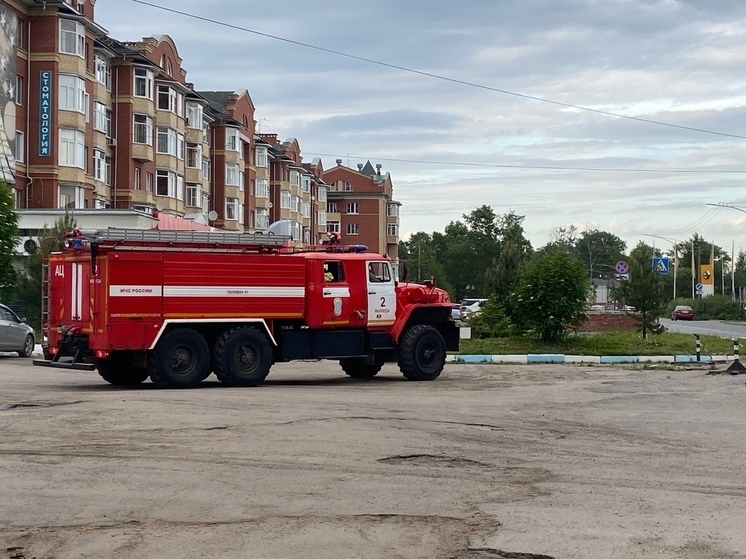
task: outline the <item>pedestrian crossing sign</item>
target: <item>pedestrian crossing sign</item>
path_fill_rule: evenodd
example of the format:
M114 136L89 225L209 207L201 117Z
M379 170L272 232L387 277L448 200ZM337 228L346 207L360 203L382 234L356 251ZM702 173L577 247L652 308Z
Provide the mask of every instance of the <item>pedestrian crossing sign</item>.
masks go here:
M669 266L670 260L666 257L655 257L651 260L653 260L653 267L658 273L663 274L668 274L669 270Z

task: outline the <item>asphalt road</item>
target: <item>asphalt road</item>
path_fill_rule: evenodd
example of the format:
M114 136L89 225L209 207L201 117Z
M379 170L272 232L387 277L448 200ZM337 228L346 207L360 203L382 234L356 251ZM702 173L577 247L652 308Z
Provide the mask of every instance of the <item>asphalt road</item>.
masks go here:
M136 389L112 388L90 372L60 372L31 366L27 359L0 357L0 557L17 559L221 557L230 558L617 559L746 559L746 429L744 376L709 375L703 370L638 369L560 365L449 365L439 380L427 383L406 382L392 365L370 382L347 379L336 364L307 362L276 366L264 386L252 389L226 388L211 380L193 390L162 390L147 383Z
M729 338L746 338L746 323L710 320L704 321L675 321L661 318L660 322L665 325L670 332L698 334L703 335L710 335Z

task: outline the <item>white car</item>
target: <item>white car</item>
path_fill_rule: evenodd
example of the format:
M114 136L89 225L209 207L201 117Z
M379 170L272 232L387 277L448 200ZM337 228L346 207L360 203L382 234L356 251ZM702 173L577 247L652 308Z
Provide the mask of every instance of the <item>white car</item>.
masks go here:
M11 309L4 305L0 304L0 351L5 352L17 352L20 357L31 357L33 353L35 345L35 334L33 328L27 324L24 319L19 318Z
M461 303L460 311L462 320L467 318L470 314L481 311L481 306L488 300L486 299L464 299Z

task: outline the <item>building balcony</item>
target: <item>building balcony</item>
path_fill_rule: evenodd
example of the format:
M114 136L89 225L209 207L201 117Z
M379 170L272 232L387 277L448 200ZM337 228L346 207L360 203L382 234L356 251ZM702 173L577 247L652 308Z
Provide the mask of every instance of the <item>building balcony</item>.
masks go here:
M175 130L182 131L184 130L184 122L183 118L179 117L174 113L169 111L159 110L156 113L156 126L166 126Z
M152 145L144 144L132 143L132 159L143 162L152 162L154 159L154 150Z

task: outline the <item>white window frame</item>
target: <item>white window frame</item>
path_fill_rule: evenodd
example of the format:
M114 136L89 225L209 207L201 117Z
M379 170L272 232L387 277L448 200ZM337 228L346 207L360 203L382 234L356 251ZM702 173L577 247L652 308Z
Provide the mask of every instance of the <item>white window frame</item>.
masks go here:
M85 58L85 26L76 21L60 18L60 36L59 49L60 53L77 55L81 58Z
M328 202L327 205L327 212L330 213L338 213L338 206L337 202Z
M301 190L304 192L310 192L311 186L311 177L306 175L302 175L301 186Z
M186 158L185 165L189 168L200 169L202 164L202 145L197 143L187 143L186 152Z
M76 129L61 128L59 131L59 150L58 165L68 167L77 167L85 170L85 133Z
M331 232L340 233L340 222L338 221L327 221L326 225L327 229L327 232Z
M300 212L301 199L299 196L293 195L291 198L291 211L296 212Z
M328 202L327 201L327 191L328 189L324 186L318 186L317 189L316 196L317 202L322 203Z
M111 67L106 59L99 55L95 55L94 58L95 75L98 82L104 85L107 91L111 91Z
M58 207L65 209L85 209L85 192L84 187L78 185L64 184L59 184L58 189Z
M186 183L186 198L185 202L187 206L192 207L201 207L201 189L199 183Z
M148 192L153 192L154 174L149 172L146 172L145 185L145 191Z
M141 190L142 185L141 184L141 169L138 167L134 167L134 190Z
M226 127L225 149L229 151L240 151L241 142L240 139L240 134L238 129L234 128Z
M269 227L269 210L266 208L256 208L256 229L265 229Z
M172 198L176 198L176 187L177 189L176 180L176 174L175 172L157 168L156 173L155 195ZM165 185L165 189L161 187Z
M177 131L169 127L163 126L158 126L157 129L156 153L168 155L177 156Z
M176 114L178 110L178 94L175 89L166 85L157 85L157 109L168 111Z
M23 99L24 83L23 76L17 75L16 76L15 90L12 92L11 96L17 105L22 106L23 104Z
M93 129L104 133L108 136L110 135L111 125L111 115L107 106L107 105L98 101L93 101Z
M306 218L310 218L311 215L310 204L309 202L302 201L301 204L301 213L302 217Z
M256 167L267 168L268 166L268 155L266 146L256 146Z
M239 178L240 171L238 163L226 163L225 168L225 184L228 186L239 186L240 176Z
M184 160L185 154L185 136L181 133L177 133L177 158L180 160Z
M359 235L359 224L357 223L348 223L346 226L346 234L349 235Z
M21 163L25 163L25 136L24 132L17 130L15 138L15 158L16 162Z
M96 180L109 184L110 178L111 161L103 150L95 149L94 148L93 153L94 176Z
M280 207L283 209L290 209L291 203L291 195L289 191L283 190L280 194L281 202Z
M387 236L393 236L398 237L399 235L399 225L395 223L388 223L387 226Z
M186 104L186 125L188 128L199 129L203 129L203 106L199 103L187 101Z
M399 215L399 206L396 204L388 204L387 207L387 216L392 217L398 217Z
M255 198L263 198L265 199L269 197L269 192L268 179L264 177L257 177L255 185Z
M133 116L133 143L144 145L152 145L153 137L153 118L147 115L135 113ZM147 141L143 142L137 140L141 138L141 134L138 134L138 128L141 133L144 131ZM144 122L137 122L138 118L144 119Z
M346 213L351 215L355 215L359 214L359 203L355 202L348 202L346 206Z
M211 163L209 157L203 155L202 160L202 170L203 178L207 180L211 180Z
M317 224L320 226L326 226L327 224L327 220L326 211L322 210L318 210L317 213Z
M74 111L85 114L86 110L86 96L85 81L79 76L72 74L59 74L58 78L59 84L59 96L58 105L59 109Z
M300 185L300 174L298 171L292 170L290 172L290 183L292 186L299 187Z
M148 69L135 67L133 70L134 81L133 79L133 94L135 97L146 98L152 100L153 98L154 84L154 75L152 71ZM143 93L137 92L144 89Z
M231 197L227 197L225 203L225 219L232 221L237 221L238 203L238 199Z

